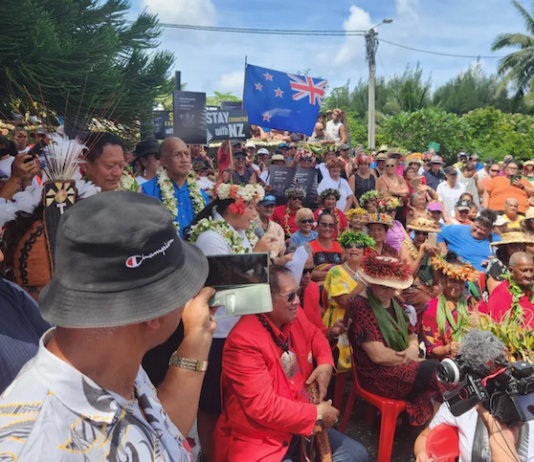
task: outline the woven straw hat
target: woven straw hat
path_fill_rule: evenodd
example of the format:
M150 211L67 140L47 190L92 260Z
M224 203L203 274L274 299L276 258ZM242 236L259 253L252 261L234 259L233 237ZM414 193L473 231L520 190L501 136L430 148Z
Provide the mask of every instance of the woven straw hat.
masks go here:
M387 214L383 213L374 213L370 214L363 215L361 219L362 223L367 224L380 224L385 225L390 228L393 227L393 218Z
M527 235L522 232L518 231L513 231L509 232L501 234L501 241L492 242L490 245L493 246L497 246L511 244L519 244L534 245L534 241L527 236Z
M441 233L441 229L439 228L434 220L429 220L421 217L412 221L410 225L409 224L407 228L410 230L426 232L430 232Z

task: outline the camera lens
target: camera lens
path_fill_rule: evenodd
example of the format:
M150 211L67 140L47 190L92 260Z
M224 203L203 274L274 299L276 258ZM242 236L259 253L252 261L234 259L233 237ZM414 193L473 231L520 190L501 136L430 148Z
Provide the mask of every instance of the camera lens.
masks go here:
M460 378L460 370L458 366L454 360L448 358L443 360L437 370L437 376L438 380L442 383L455 385L459 382Z

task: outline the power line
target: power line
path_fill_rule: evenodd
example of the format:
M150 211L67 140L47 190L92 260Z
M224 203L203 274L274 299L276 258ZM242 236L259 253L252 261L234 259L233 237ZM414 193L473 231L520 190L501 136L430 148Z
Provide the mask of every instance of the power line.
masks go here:
M493 56L471 55L466 55L452 54L419 49L399 44L388 41L381 38L378 38L379 41L398 47L422 53L443 56L461 58L479 59L477 58L485 59L499 59L504 56Z
M246 34L269 35L292 36L365 36L369 32L364 30L300 30L237 28L229 27L210 26L190 25L182 24L160 23L161 27L165 28L211 32L237 33ZM421 53L449 57L475 59L479 58L484 59L499 59L504 56L466 55L446 53L420 49L395 43L378 37L379 41L401 48Z

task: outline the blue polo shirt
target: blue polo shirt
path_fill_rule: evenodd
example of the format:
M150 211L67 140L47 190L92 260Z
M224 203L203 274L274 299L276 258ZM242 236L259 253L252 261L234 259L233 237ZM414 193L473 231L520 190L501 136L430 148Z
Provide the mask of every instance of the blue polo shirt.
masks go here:
M445 175L441 170L436 174L435 174L430 170L426 171L423 175L426 179L427 183L427 185L435 191L436 191L438 186L441 182L445 180Z
M484 240L478 240L474 239L471 233L471 226L463 225L449 225L442 228L442 232L438 234L437 243L443 242L447 245L448 250L453 251L461 258L465 261L470 263L479 271L484 271L484 267L481 265L484 260L488 260L493 253L490 244L492 242L501 241L501 236L491 233L490 237Z
M174 196L177 200L177 205L178 213L175 220L179 225L179 234L182 239L183 237L183 230L190 225L193 220L195 215L192 201L190 197L187 183L186 181L180 189L175 182L171 179L174 186ZM142 192L147 195L158 198L161 202L162 200L161 190L157 183L157 176L142 185ZM202 189L201 192L204 198L205 205L207 205L209 200L207 195Z

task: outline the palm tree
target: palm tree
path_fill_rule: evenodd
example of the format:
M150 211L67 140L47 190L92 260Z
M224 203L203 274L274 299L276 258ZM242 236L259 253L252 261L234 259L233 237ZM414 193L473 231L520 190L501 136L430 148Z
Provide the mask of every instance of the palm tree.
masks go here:
M492 52L507 47L519 48L519 50L511 53L504 57L499 62L498 74L504 78L499 86L498 91L510 85L515 89L515 94L514 99L517 103L524 95L530 98L534 95L534 85L532 85L534 78L534 17L526 11L524 7L514 0L512 3L523 17L528 34L518 33L511 33L501 34L496 37L492 46Z

